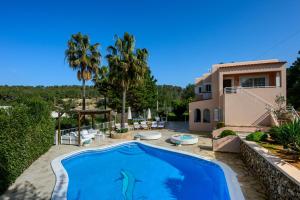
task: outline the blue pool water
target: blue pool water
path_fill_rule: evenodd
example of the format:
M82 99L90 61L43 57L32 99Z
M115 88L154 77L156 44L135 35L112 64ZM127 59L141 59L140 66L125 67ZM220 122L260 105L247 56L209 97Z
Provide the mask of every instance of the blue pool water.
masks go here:
M181 135L180 138L182 140L189 140L195 138L193 136L189 135Z
M205 160L148 146L138 143L130 143L104 150L84 152L61 161L68 174L69 180L67 195L68 199L118 200L183 200L225 200L230 199L225 177L222 169L216 164Z

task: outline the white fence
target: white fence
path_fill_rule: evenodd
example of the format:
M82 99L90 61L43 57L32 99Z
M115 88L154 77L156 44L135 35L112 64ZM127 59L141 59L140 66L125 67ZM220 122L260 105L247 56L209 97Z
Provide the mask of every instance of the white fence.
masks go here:
M65 129L61 130L61 144L66 144L77 145L78 143L78 137L74 136L75 135L73 134L78 132L78 127L73 128ZM110 124L113 128L115 124L114 121L110 121L112 122L97 123L93 125L95 126L90 125L86 126L81 126L80 129L81 131L85 129L87 130L90 129L96 129L101 133L105 135L105 134L109 134L109 128ZM58 130L55 130L55 134L54 143L56 146L58 143Z

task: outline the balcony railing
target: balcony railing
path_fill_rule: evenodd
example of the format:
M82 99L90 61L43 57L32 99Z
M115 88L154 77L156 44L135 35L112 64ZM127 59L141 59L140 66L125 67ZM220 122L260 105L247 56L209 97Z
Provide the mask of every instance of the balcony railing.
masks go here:
M195 101L199 101L212 99L212 93L201 93L197 95L196 94Z
M276 86L257 86L255 87L228 87L224 88L224 93L227 94L238 93L243 90L248 89L264 88L276 88Z

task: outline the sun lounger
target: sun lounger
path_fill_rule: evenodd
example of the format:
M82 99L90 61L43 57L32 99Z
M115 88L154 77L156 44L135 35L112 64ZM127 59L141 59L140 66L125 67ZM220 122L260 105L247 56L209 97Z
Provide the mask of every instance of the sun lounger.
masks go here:
M158 121L158 128L162 128L161 129L165 127L165 122L164 121L160 121L159 123Z
M141 123L140 121L141 128L146 129L148 129L148 126L146 121L142 121Z
M158 128L158 125L156 121L152 121L151 128L156 129L154 128Z
M93 139L94 138L96 133L95 134L91 132L87 131L89 130L84 129L80 131L81 136L86 139Z
M93 139L98 132L98 130L94 129L93 130L92 128L88 130L88 133L92 135L93 137Z
M128 129L129 127L128 123L124 123L124 128Z
M139 123L138 122L134 122L133 124L133 128L136 129L140 129L141 127Z

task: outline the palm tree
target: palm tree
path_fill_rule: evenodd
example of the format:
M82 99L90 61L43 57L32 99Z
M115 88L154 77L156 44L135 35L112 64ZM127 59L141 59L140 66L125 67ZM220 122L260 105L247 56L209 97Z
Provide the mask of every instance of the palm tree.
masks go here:
M86 90L85 86L87 81L98 74L98 70L101 60L101 55L98 49L98 48L100 44L98 43L91 45L90 42L89 37L86 35L82 35L80 32L76 34L73 34L68 42L68 47L66 51L65 50L65 55L70 67L74 70L77 70L77 77L79 81L82 81L82 109L85 110L85 106Z
M123 38L115 37L116 39L114 46L109 46L108 49L109 55L108 53L107 57L109 68L109 77L112 84L117 85L122 89L122 106L121 123L121 127L124 128L125 116L126 93L129 87L138 84L142 81L144 73L148 70L147 61L148 55L148 51L145 49L135 49L135 41L134 36L129 34L125 32Z

